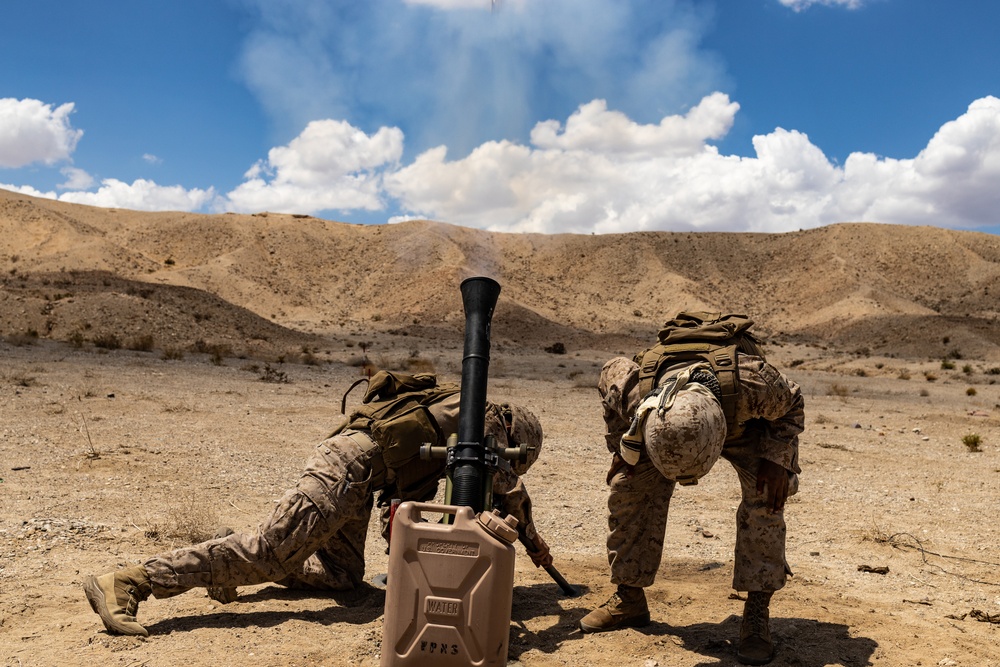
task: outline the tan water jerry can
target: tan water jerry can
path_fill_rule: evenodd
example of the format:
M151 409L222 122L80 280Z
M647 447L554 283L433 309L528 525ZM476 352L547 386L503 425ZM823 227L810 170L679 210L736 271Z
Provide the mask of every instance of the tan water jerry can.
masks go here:
M484 512L477 518L470 507L404 502L397 509L392 523L381 658L381 667L416 666L501 666L506 664L511 613L517 519L509 516L504 520L495 512ZM452 524L432 523L423 518L424 513L453 515Z

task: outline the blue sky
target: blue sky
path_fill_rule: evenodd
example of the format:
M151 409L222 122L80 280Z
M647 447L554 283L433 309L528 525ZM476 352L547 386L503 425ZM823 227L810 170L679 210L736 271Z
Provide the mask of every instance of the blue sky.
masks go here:
M560 0L175 0L171 2L6 0L4 40L0 40L0 188L79 203L146 210L294 212L351 222L379 223L417 217L500 231L599 233L645 230L786 231L845 221L868 221L1000 232L1000 39L1000 3L974 0Z

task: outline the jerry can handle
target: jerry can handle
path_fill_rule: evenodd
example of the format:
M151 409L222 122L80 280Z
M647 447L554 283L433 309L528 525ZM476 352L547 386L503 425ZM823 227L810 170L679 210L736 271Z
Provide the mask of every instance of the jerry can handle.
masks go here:
M423 512L429 512L450 515L457 517L461 516L469 520L475 519L475 515L471 507L438 504L434 503L411 501L405 501L398 506L395 513L397 517L402 513L412 522L418 522L422 517Z

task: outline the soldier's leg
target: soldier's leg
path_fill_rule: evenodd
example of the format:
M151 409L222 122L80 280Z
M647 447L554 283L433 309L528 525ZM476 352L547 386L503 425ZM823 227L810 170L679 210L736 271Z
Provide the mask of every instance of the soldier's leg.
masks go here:
M783 512L771 512L764 495L756 492L757 472L760 460L749 447L728 448L722 453L734 467L740 480L742 497L737 513L737 523L733 588L740 591L776 591L783 587L790 572L785 557L786 526ZM797 492L798 482L797 475L789 473L789 496Z
M348 520L362 515L368 516L371 499L369 454L352 439L338 436L321 444L310 458L296 487L286 492L267 520L254 533L236 534L156 556L143 563L152 584L152 594L157 598L175 595L196 587L232 587L279 581L300 572L304 561L336 537Z
M660 564L670 501L676 483L666 478L644 457L636 466L618 471L611 479L608 503L609 513L609 533L607 544L612 583L643 588L652 584Z
M675 483L664 478L647 459L643 458L636 466L621 468L610 478L609 511L609 533L607 544L612 583L618 585L617 591L608 601L580 620L580 628L585 633L606 631L622 627L640 626L649 623L649 614L643 588L652 584L660 564L669 506Z
M356 514L349 516L335 536L306 560L298 571L277 582L289 588L331 591L346 591L355 589L364 581L365 567L365 547L374 499L370 493L365 507Z
M733 465L740 479L742 499L737 515L737 531L733 588L748 592L741 623L737 657L742 664L765 665L773 659L774 647L769 624L769 605L773 592L783 587L790 572L785 557L785 524L783 512L772 512L766 501L766 494L758 494L756 488L759 461L751 442L725 449L723 454ZM789 473L789 496L797 492L798 480L796 475Z

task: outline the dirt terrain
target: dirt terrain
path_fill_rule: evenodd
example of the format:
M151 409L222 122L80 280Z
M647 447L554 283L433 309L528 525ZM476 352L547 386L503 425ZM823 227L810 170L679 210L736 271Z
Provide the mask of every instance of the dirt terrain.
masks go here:
M199 591L142 604L139 614L149 638L109 636L81 594L82 579L209 536L221 525L250 530L262 520L336 420L344 390L370 366L430 370L457 381L463 352L459 279L482 271L503 285L494 325L489 396L524 403L539 415L547 436L540 460L526 477L540 530L554 551L557 569L585 594L569 599L517 550L509 665L733 666L741 603L730 587L738 482L724 460L699 484L675 493L660 576L649 591L652 625L600 635L580 635L576 621L612 593L605 554L607 454L595 384L602 362L648 338L668 311L699 306L745 310L759 320L769 358L804 388L808 425L801 439L801 488L788 504L788 559L795 575L771 603L778 666L1000 666L1000 395L995 296L1000 290L1000 243L988 235L852 224L788 235L627 235L596 237L491 235L435 223L369 228L287 216L190 216L70 207L0 192L0 416L0 665L242 666L379 665L385 594L373 586L353 596L308 595L269 585L241 589L238 601L223 606ZM385 571L384 545L373 529L368 542L369 577ZM748 255L776 269L765 273L736 259ZM420 279L401 279L399 261L407 261ZM495 265L475 265L487 253Z

